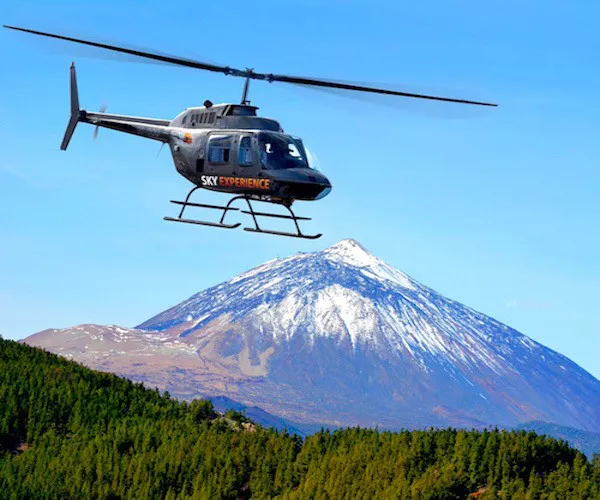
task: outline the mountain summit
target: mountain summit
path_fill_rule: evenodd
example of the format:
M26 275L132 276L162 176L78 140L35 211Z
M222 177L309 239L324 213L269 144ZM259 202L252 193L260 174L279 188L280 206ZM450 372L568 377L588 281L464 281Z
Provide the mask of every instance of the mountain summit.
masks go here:
M154 383L186 398L196 395L225 396L299 422L338 425L377 425L388 428L437 425L512 426L535 419L596 432L600 431L600 382L568 359L491 318L444 297L377 258L357 242L349 238L319 252L297 254L283 259L273 260L196 295L140 324L135 330L121 331L116 343L114 329L99 333L98 327L45 331L27 340L35 345L60 347L60 351L93 366Z

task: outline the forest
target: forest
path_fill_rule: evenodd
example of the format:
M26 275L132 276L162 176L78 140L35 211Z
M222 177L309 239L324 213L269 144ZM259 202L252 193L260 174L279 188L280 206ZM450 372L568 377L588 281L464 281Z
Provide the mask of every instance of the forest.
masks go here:
M239 413L217 414L209 401L180 402L165 394L107 373L98 372L39 349L0 339L0 499L60 499L83 498L114 499L322 499L459 499L472 498L533 499L600 498L600 456L589 459L563 441L526 431L434 429L415 431L388 432L359 428L331 431L325 429L305 439L255 425Z

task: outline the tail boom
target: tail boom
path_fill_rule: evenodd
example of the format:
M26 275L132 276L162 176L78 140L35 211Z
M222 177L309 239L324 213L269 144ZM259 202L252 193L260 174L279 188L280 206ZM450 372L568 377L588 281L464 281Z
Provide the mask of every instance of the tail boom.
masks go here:
M75 66L73 62L70 68L70 86L71 116L60 147L61 150L66 150L77 125L80 122L88 123L100 127L107 128L164 142L168 142L172 135L169 120L109 114L103 113L91 112L80 110Z

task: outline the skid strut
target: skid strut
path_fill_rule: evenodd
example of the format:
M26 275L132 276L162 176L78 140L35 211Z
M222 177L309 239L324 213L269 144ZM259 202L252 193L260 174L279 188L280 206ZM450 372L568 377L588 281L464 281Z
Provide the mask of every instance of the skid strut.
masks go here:
M210 226L213 227L220 227L228 229L232 229L240 226L242 223L230 224L224 224L222 221L227 211L231 210L236 211L240 209L231 207L223 207L214 205L195 203L190 202L189 200L193 192L200 188L197 186L192 188L186 197L185 201L170 200L171 203L182 206L179 214L177 218L169 217L164 217L164 220L178 222ZM223 210L223 216L219 223L194 219L183 218L184 212L187 207L193 207Z
M322 234L309 235L303 234L297 221L306 221L311 219L306 217L296 216L291 207L283 203L266 200L256 200L247 195L238 195L231 198L228 203L224 206L190 202L191 194L201 187L197 186L190 190L184 201L170 200L170 202L177 205L181 205L181 209L177 217L164 217L165 221L181 222L185 223L232 229L239 227L242 223L228 224L225 223L225 219L229 211L239 211L240 209L236 207L231 207L232 203L238 200L245 200L248 210L241 210L241 213L246 214L251 216L255 227L245 227L244 230L251 232L269 234L308 239L316 239L322 236ZM295 226L296 232L288 232L265 229L261 228L258 222L258 217L267 217L280 219L293 220ZM187 207L205 208L215 210L221 210L222 214L218 222L214 222L194 219L184 218L184 212ZM288 210L290 215L278 214L266 212L259 212L255 211L252 205L251 200L283 206Z

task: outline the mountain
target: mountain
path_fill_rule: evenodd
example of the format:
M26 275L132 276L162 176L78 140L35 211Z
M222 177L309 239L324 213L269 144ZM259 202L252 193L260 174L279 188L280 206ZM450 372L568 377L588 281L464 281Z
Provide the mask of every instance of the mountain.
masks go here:
M289 433L304 437L318 432L322 427L318 425L299 424L271 414L258 407L245 405L224 396L218 396L209 398L215 410L224 414L231 410L235 411L242 414L250 420L259 424L266 428L273 428L280 431L286 430ZM551 435L551 433L546 432L546 434ZM600 450L600 445L597 449Z
M591 459L595 453L600 455L600 433L595 433L549 423L537 421L532 421L518 426L515 430L523 430L533 432L539 435L545 435L564 440L571 446L581 451Z
M86 325L63 330L47 330L28 338L26 342L81 361L87 365L168 389L171 394L183 398L223 396L299 423L337 426L356 425L386 428L438 426L516 426L529 421L543 421L600 433L600 382L567 358L491 318L443 296L383 262L353 240L345 240L322 251L299 254L269 262L197 294L132 329Z

